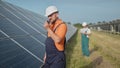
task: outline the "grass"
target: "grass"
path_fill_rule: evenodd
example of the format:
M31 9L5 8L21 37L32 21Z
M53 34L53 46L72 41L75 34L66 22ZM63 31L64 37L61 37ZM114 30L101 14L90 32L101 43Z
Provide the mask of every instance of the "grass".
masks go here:
M66 45L66 58L67 68L120 68L120 62L119 64L120 60L120 46L119 41L120 43L120 37L119 35L115 35L103 32L92 31L92 34L90 38L89 48L91 53L90 55L91 56L87 58L83 56L82 57L81 46L81 40L79 30L78 30L75 34L68 42Z
M116 67L120 67L120 62L119 64L120 60L120 50L119 52L120 48L120 43L119 45L120 40L120 36L118 35L108 34L110 33L98 32L94 31L93 35L95 36L92 36L91 41L92 39L91 43L92 42L96 45L94 46L98 46L100 48L99 51L108 61L109 59L109 61L111 64L112 65Z
M78 68L86 66L86 65L88 62L84 60L81 52L80 41L81 43L80 39L80 35L78 34L78 30L73 37L72 36L71 41L70 39L66 45L66 58L67 62L66 60L67 66L67 68Z

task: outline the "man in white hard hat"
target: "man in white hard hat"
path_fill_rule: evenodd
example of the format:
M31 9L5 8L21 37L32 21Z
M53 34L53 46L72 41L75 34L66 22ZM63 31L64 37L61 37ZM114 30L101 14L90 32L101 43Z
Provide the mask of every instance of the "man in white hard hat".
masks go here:
M44 15L48 17L48 21L45 21L44 28L47 30L48 34L45 42L46 48L46 52L44 58L44 68L65 68L66 62L65 63L65 59L66 61L64 52L65 44L65 40L66 42L65 36L67 31L67 27L65 23L63 23L63 22L58 16L58 9L54 6L50 6L46 9L46 14Z
M90 55L89 48L89 37L91 33L91 31L88 27L87 23L85 22L83 22L82 25L83 28L80 30L81 34L81 37L82 41L81 39L82 45L82 52L84 56L89 56Z

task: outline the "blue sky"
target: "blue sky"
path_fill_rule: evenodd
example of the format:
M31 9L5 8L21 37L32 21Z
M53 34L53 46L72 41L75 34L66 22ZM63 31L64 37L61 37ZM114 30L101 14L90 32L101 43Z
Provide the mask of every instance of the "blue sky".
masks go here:
M40 14L43 15L45 14L45 11L48 6L52 5L56 6L59 10L59 15L62 20L66 22L77 23L87 22L90 23L95 23L99 21L111 21L116 19L120 19L120 0L4 0L10 3L14 4L21 7L32 11Z

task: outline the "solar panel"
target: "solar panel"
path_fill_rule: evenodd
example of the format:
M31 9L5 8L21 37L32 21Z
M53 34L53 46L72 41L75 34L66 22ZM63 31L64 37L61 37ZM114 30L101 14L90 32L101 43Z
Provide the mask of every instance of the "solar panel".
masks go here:
M47 34L45 29L43 28L43 24L46 19L45 17L33 12L22 8L11 4L6 2L0 1L0 68L39 68L40 66L43 62L43 58L45 51L45 47L44 42L46 38L46 34ZM77 29L72 26L68 24L67 23L68 29L67 36L67 40L69 40L71 36L75 33L76 30Z

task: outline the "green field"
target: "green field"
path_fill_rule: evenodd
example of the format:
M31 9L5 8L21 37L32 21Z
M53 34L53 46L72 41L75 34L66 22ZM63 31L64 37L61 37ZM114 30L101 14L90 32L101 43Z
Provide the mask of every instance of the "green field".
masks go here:
M79 32L79 29L72 38L67 42L66 47L66 58L67 68L120 68L120 50L119 52L120 48L120 35L115 35L103 32L92 31L92 35L91 35L89 44L89 48L91 55L90 53L90 57L88 57L82 56L81 47L81 39L80 35L81 36Z

